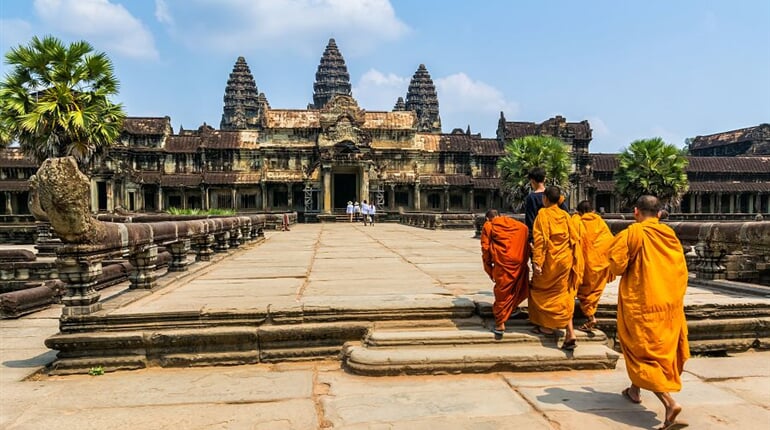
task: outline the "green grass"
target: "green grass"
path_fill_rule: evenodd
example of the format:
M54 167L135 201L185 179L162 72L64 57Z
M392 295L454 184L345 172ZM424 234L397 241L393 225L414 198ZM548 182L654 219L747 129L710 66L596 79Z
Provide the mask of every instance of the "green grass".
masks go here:
M207 210L195 209L181 209L172 207L166 210L167 213L173 215L196 215L200 216L211 215L224 215L229 216L236 215L235 211L231 209L211 209Z

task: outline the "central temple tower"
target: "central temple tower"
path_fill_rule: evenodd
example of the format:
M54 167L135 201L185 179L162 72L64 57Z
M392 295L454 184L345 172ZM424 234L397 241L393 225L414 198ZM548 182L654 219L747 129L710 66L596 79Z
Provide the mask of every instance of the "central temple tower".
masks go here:
M313 103L307 107L311 109L321 109L331 100L334 95L338 95L351 96L351 90L350 77L344 60L336 44L335 40L331 38L328 43L320 61L315 77Z

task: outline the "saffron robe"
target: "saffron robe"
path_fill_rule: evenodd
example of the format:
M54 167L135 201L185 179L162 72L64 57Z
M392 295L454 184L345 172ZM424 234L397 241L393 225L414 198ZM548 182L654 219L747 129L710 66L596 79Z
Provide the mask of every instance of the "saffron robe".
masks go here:
M493 290L495 298L493 309L496 326L500 327L507 321L514 309L520 305L528 296L528 269L527 260L529 255L528 230L524 224L511 218L503 216L497 216L491 221L487 221L483 226L481 238L482 261L485 271L495 283Z
M614 274L622 277L619 285L617 319L617 334L622 346L628 374L634 385L655 392L672 392L681 390L681 375L685 362L689 357L688 334L684 311L684 299L688 278L688 274L682 245L671 228L659 222L657 218L652 218L633 224L616 236L609 254L610 269Z
M600 216L591 212L581 215L577 214L573 215L573 220L579 232L581 245L585 261L584 266L583 281L579 286L577 292L580 307L584 315L588 317L595 315L598 304L607 282L611 282L614 278L609 269L609 260L608 256L614 237L606 223Z
M534 274L531 281L528 308L530 321L539 326L553 329L566 327L573 316L577 288L582 280L583 272L583 257L578 232L569 214L556 205L553 204L540 210L534 222L533 235L532 262L542 268L541 275Z

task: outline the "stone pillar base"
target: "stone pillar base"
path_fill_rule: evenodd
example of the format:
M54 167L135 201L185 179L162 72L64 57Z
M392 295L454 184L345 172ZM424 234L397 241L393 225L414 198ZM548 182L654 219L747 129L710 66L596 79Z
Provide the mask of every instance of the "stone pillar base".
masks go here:
M87 315L101 310L103 305L99 302L88 305L84 306L65 306L62 310L62 316L74 316Z

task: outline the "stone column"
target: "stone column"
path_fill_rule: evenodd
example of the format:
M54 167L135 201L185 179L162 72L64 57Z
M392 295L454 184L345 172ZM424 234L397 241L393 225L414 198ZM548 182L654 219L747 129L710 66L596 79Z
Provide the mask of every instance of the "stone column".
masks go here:
M5 214L9 215L13 214L12 199L12 195L10 191L6 191L8 192L5 192L5 199L6 203Z
M389 202L389 210L393 212L396 208L395 207L395 184L390 184L389 187L390 187Z
M730 200L729 209L729 213L735 213L736 201L737 194L730 194Z
M293 209L293 184L288 183L287 186L287 197L288 209L291 210Z
M210 261L211 257L214 253L213 248L215 241L215 236L212 234L205 234L197 239L196 244L196 261Z
M762 202L761 193L757 192L755 196L755 203L754 207L756 213L762 213Z
M260 184L261 190L262 206L262 210L263 212L267 212L268 208L268 202L267 187L266 182L262 181Z
M361 170L361 199L366 200L371 204L371 199L369 193L369 178L368 171L362 167Z
M716 194L716 213L722 213L722 193L721 192Z
M754 213L754 204L755 196L752 196L750 193L748 196L747 194L748 202L748 213Z
M209 208L209 198L208 187L206 186L202 186L200 187L201 195L201 209L204 210L208 210Z
M443 208L444 206L444 212L449 212L450 208L449 187L445 187L443 197L444 203Z
M186 210L187 208L187 203L186 188L182 188L181 191L182 197L182 208Z
M130 284L129 289L150 289L156 286L157 275L155 271L157 267L158 253L158 249L156 245L151 245L147 247L134 250L129 253L129 260L133 266L133 270L129 275Z
M235 186L233 186L231 190L231 209L236 210L237 208L237 204L236 199L237 195Z
M694 194L695 198L695 213L702 213L702 196L699 192Z
M419 179L415 179L414 190L414 210L420 212L421 208L420 184Z
M332 205L331 200L331 166L322 166L323 184L323 213L330 214Z
M93 288L102 272L102 256L90 255L85 255L75 249L59 252L56 263L59 279L64 282L67 290L62 300L64 306L62 316L73 316L93 313L101 309L101 303L99 303L100 294Z
M182 272L188 270L188 265L187 254L190 249L191 241L188 239L173 243L168 247L172 255L172 260L169 264L168 269L169 272Z
M475 209L474 204L475 204L474 197L474 190L475 189L471 188L468 195L468 200L469 198L468 204L469 212L473 213Z
M716 197L714 193L711 193L709 196L709 212L711 213L715 213Z

